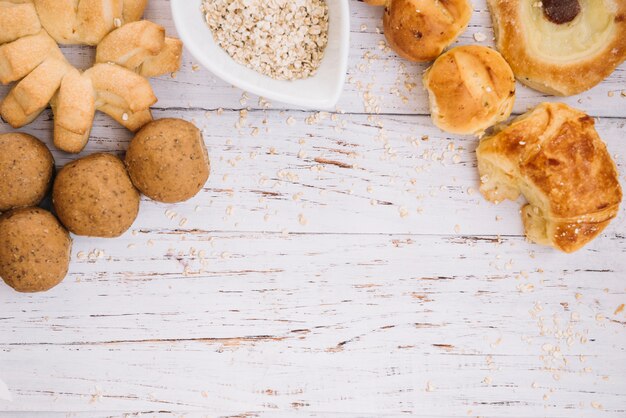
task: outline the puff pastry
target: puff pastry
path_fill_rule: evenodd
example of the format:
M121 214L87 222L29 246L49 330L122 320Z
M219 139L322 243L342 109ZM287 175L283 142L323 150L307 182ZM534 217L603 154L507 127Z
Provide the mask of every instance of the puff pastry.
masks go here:
M498 48L510 65L519 80L534 89L551 94L566 96L573 95L592 88L613 72L626 58L626 0L549 0L539 1L499 0L488 0L492 17Z
M479 134L488 128L510 117L515 98L515 79L511 68L498 52L487 47L471 45L453 48L440 56L424 74L424 85L429 94L431 116L435 125L447 132L459 134Z
M492 136L484 138L477 149L478 166L481 177L481 192L487 200L497 203L505 199L516 200L522 193L529 202L522 208L522 216L528 239L539 244L548 245L568 253L578 250L598 236L617 214L623 197L616 166L594 127L594 120L582 112L559 103L543 103L531 111L521 116Z
M368 4L385 6L385 12L383 18L384 34L391 48L402 57L409 60L419 62L432 61L464 31L468 24L471 16L471 6L467 0L364 0Z

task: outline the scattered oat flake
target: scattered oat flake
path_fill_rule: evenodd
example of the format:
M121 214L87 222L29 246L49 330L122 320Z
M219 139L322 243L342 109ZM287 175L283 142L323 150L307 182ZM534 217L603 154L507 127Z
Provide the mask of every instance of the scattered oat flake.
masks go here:
M428 392L432 392L437 388L432 384L433 383L429 381L426 384L426 388L424 389Z

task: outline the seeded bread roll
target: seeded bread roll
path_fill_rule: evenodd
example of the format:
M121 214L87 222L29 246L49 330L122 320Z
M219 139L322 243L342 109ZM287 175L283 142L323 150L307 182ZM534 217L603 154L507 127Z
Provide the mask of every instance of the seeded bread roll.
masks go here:
M19 292L39 292L48 290L60 283L66 276L70 262L71 242L69 234L52 214L42 209L32 207L17 209L6 213L0 216L0 276L6 284Z
M616 166L594 127L594 120L582 112L559 103L544 103L515 120L511 124L492 136L484 138L477 149L478 165L481 177L481 192L487 200L497 203L507 199L516 200L522 193L528 202L521 210L527 236L530 240L543 245L550 245L564 252L573 252L581 248L599 235L602 231L618 213L622 195Z
M53 205L60 220L67 229L78 235L98 237L116 237L122 235L132 224L137 216L140 200L139 193L132 184L130 179L121 160L110 154L97 153L74 161L66 165L58 174L53 187Z
M424 85L429 94L431 116L435 125L447 132L459 134L479 134L491 126L510 117L515 98L515 79L511 68L497 51L484 46L462 46L451 49L439 57L423 76Z
M593 87L611 74L626 58L626 0L547 0L541 1L499 0L489 0L488 3L492 17L497 47L511 66L518 80L532 88L549 94L565 96L577 94Z
M144 194L154 200L169 203L185 201L196 195L202 188L208 179L210 171L210 164L208 154L200 130L190 123L180 119L161 119L150 123L142 128L132 140L126 155L126 165L132 180L136 187Z
M411 61L424 62L433 60L461 34L468 25L472 10L468 0L449 0L445 1L431 0L387 0L383 20L385 36L391 48L402 57Z
M0 213L15 208L38 205L49 190L54 170L54 158L46 146L36 138L30 135L22 133L0 134Z

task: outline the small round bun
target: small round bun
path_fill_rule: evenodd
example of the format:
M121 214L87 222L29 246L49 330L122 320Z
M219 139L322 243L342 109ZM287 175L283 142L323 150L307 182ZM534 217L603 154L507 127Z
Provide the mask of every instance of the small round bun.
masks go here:
M383 20L384 32L389 45L402 57L409 60L419 62L432 61L464 31L468 24L471 16L472 8L467 0L448 0L444 1L430 0L389 0L386 4Z
M131 142L127 152L125 162L134 185L144 194L150 198L160 202L173 203L188 200L197 194L205 184L210 174L210 164L208 154L200 130L189 122L179 119L161 119L150 123L142 128Z
M511 113L515 98L515 79L511 68L498 52L487 47L471 45L454 48L439 57L424 75L424 85L429 94L431 116L435 125L444 131L457 134L479 134L497 123L507 119Z
M67 274L70 259L71 241L69 234L51 213L40 208L31 207L12 210L0 216L0 277L10 286L19 292L39 292L48 290L60 283Z
M38 139L30 135L22 133L0 134L0 213L15 208L39 205L49 189L54 171L54 160L48 148Z
M113 155L101 153L96 153L69 163L59 171L53 187L53 204L58 217L68 230L78 235L97 237L116 237L121 235L130 228L138 213L140 199L140 195L133 185L121 160Z

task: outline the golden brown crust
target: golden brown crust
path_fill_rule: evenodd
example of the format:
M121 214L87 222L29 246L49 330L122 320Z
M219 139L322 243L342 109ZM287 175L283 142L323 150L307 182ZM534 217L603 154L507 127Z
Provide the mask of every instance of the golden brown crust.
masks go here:
M171 203L185 201L196 195L202 188L208 179L210 171L210 164L208 154L200 130L189 122L179 119L161 119L148 124L138 132L132 141L127 152L125 162L134 185L145 195L156 201Z
M60 150L70 153L78 153L82 151L88 141L95 113L95 97L91 80L75 69L71 69L63 78L59 90L51 102L51 106L54 114L54 145Z
M564 104L544 103L516 120L509 126L492 136L482 140L477 151L482 182L481 191L488 200L497 202L506 199L515 199L521 191L530 203L523 209L523 217L528 237L534 241L547 244L566 252L576 251L596 237L617 214L622 197L616 166L594 127L594 119Z
M50 189L54 168L54 159L47 147L38 139L30 135L16 132L12 133L0 134L0 184L0 213L15 208L38 205Z
M508 118L512 110L515 98L515 80L512 71L507 63L497 51L483 46L462 46L451 49L439 57L424 75L424 85L429 94L431 115L434 124L444 131L459 134L478 134L497 123Z
M31 122L43 111L57 91L64 76L71 68L67 62L53 58L48 58L27 76L13 87L13 88L0 104L0 114L5 121L15 128L19 128Z
M41 29L41 25L34 5L31 3L13 4L15 3L0 1L0 28L3 28L0 32L0 44L11 42L25 36L37 34Z
M140 200L139 193L132 184L122 161L111 154L96 153L69 163L59 172L54 182L52 199L55 210L60 220L67 229L78 235L101 237L116 237L124 233L132 224L137 216Z
M165 45L165 29L161 26L146 20L129 23L109 33L98 45L96 52L96 62L101 63L107 63L112 62L134 71L138 67L148 58L159 54Z
M551 94L566 96L577 94L593 87L611 74L626 58L626 2L621 0L605 0L609 10L614 8L613 25L609 39L602 42L601 47L580 56L568 60L552 59L548 56L540 56L532 50L529 36L536 36L540 33L528 23L524 21L522 8L531 3L536 4L541 2L527 2L516 0L489 0L488 2L492 17L497 43L497 47L511 66L517 78L523 83L537 90ZM547 34L538 42L543 43L552 41ZM578 43L579 39L571 39L572 44ZM585 8L587 1L580 4ZM555 28L560 25L553 24Z
M133 72L118 65L101 63L95 65L86 71L85 75L91 79L97 96L97 106L101 103L106 103L122 109L128 109L133 112L136 112L148 109L152 105L157 102L156 98L148 80Z
M23 208L14 210L5 214L0 217L0 277L10 286L19 292L39 292L48 290L60 283L65 278L69 266L72 241L68 233L51 213L39 208Z
M124 23L134 22L141 19L148 2L148 0L124 0L123 9L123 19Z
M154 77L174 72L180 70L183 48L183 44L179 39L166 37L164 47L158 55L145 59L139 69L139 74L145 77Z
M64 59L62 53L53 39L44 30L35 35L26 36L6 44L0 45L0 83L5 84L22 79L32 71L48 57L54 57L58 59Z
M472 9L467 0L392 0L387 3L383 19L384 31L387 40L391 48L404 58L413 61L421 62L433 60L465 30L471 16Z

